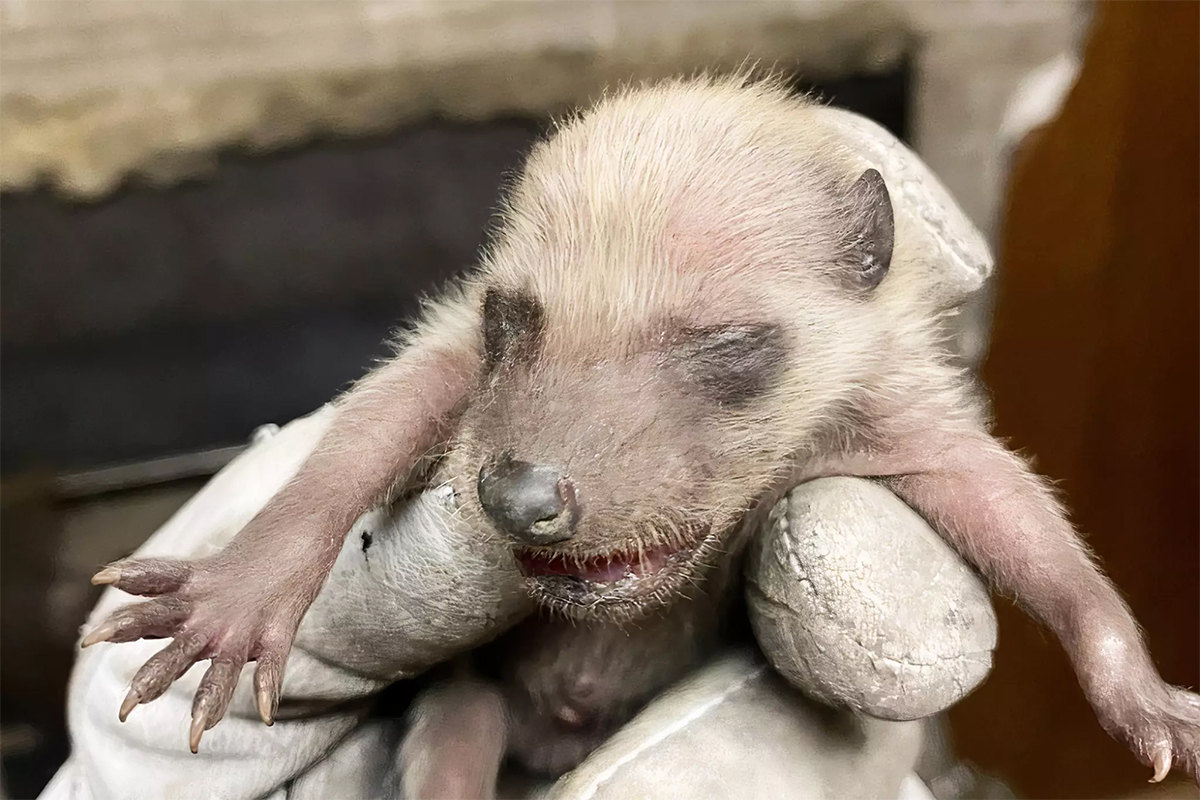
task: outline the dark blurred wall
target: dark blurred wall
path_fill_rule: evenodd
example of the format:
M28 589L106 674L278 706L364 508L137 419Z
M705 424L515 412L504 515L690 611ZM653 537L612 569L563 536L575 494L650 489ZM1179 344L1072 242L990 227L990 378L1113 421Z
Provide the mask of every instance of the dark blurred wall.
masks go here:
M473 262L506 174L517 168L546 121L516 118L479 124L423 123L369 141L322 142L261 158L226 153L214 175L166 190L132 185L100 203L65 203L46 192L0 195L0 326L5 379L0 386L0 467L7 474L36 467L61 470L241 442L255 426L304 415L331 398L383 354L388 330L415 311L417 298ZM851 77L819 84L797 79L797 90L816 90L831 103L863 113L903 136L907 133L908 68Z
M389 329L415 310L418 297L473 261L505 172L515 168L539 131L538 122L499 120L486 125L421 124L372 141L327 143L265 157L226 155L210 179L167 189L131 185L99 204L65 203L46 192L0 196L0 263L4 372L1 465L5 473L37 466L66 469L241 442L258 423L285 421L313 410L361 375L372 358L382 356Z
M1165 680L1194 687L1200 682L1200 263L1200 6L1192 2L1113 2L1102 5L1082 74L1060 118L1026 144L1014 178L1002 248L995 336L984 376L994 391L999 433L1036 456L1038 469L1059 482L1079 526L1140 619ZM1099 728L1055 639L1004 605L996 670L983 688L954 711L956 730L967 755L1005 777L1026 797L1113 797L1117 791L1145 790L1150 773Z

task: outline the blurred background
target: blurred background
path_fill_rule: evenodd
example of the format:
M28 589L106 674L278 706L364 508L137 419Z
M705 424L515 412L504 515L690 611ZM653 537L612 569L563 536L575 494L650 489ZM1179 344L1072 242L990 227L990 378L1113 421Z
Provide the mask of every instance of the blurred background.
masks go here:
M466 0L212 0L0 0L0 671L0 753L10 796L35 797L68 752L63 703L77 632L96 596L87 580L98 566L134 550L265 423L288 421L323 404L381 355L387 331L414 309L416 298L472 262L502 181L551 119L616 82L759 61L794 74L796 87L878 120L917 149L997 247L999 274L969 312L992 323L991 345L972 344L993 393L999 433L1037 457L1037 468L1059 481L1077 521L1141 621L1165 679L1181 685L1200 683L1200 6L1193 2L970 1ZM992 677L949 715L958 754L1023 797L1200 796L1182 783L1147 789L1147 772L1099 729L1054 638L1000 600L1001 643Z

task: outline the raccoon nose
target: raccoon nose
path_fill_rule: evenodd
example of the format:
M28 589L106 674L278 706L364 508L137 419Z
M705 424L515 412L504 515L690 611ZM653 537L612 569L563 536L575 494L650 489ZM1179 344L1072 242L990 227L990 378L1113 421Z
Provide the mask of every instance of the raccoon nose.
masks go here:
M573 535L579 512L574 486L571 480L554 467L503 458L481 469L478 481L478 495L484 510L499 528L522 542L537 545L547 545L566 540Z

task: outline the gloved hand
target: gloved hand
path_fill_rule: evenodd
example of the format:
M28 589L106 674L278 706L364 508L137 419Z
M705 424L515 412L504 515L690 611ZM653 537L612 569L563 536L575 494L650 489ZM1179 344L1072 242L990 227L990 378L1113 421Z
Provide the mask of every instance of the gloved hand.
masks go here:
M186 747L190 704L204 667L195 667L160 699L137 708L123 725L115 713L136 670L162 643L102 644L82 652L69 687L69 721L75 750L45 798L261 797L285 787L373 797L390 779L398 731L379 723L364 724L367 700L381 689L494 638L531 609L508 553L490 548L454 522L454 496L439 487L392 511L376 510L358 520L324 589L305 619L287 667L283 701L274 727L263 727L254 709L249 679L241 682L226 720L209 734L203 753L193 756ZM993 624L986 596L966 567L916 516L885 490L863 481L836 478L799 487L777 508L748 561L751 616L771 662L795 684L816 697L872 714L902 718L938 712L983 676ZM836 747L813 748L828 723L819 711L775 677L757 654L737 654L692 678L689 691L661 699L615 738L626 742L652 739L655 746L625 745L671 761L670 774L702 775L715 766L711 753L678 747L689 736L719 736L760 771L767 768L755 754L765 747L796 754L759 775L765 788L779 781L830 783L845 791L865 778L861 762L877 749L892 759L874 775L896 784L915 760L914 729L877 722L884 734ZM196 556L218 549L288 480L320 437L331 413L327 407L256 444L222 471L141 548L139 555ZM92 613L92 623L133 599L109 589ZM557 789L556 796L573 797L573 787L600 762L595 756ZM607 791L621 797L621 778L640 763L631 758L606 777ZM693 715L709 696L721 698L721 715ZM764 708L791 709L772 731ZM351 755L358 768L340 771L333 768ZM804 564L804 575L779 569L784 564Z

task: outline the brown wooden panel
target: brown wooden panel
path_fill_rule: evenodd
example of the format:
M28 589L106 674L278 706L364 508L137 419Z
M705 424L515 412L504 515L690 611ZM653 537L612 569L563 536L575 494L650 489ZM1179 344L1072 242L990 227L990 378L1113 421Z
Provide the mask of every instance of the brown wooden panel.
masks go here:
M1081 76L1060 118L1029 141L1014 176L1002 245L995 341L983 374L993 390L999 433L1036 457L1039 470L1060 482L1076 521L1141 620L1163 675L1169 681L1194 686L1200 681L1200 199L1200 6L1193 2L1112 2L1101 5ZM1144 787L1149 773L1098 727L1054 638L1002 602L1000 649L993 678L951 715L964 755L1008 780L1027 797L1110 797Z

